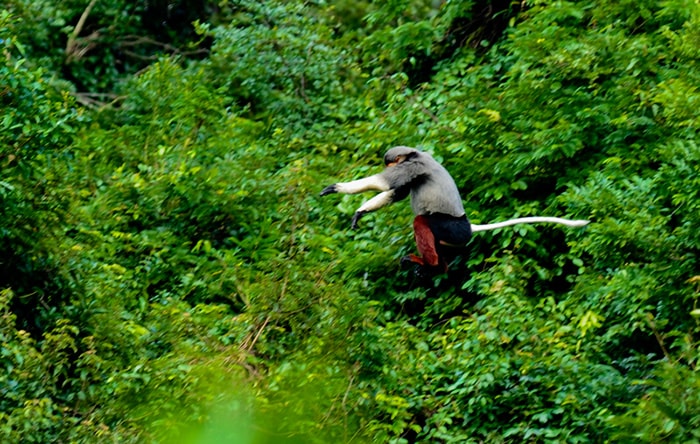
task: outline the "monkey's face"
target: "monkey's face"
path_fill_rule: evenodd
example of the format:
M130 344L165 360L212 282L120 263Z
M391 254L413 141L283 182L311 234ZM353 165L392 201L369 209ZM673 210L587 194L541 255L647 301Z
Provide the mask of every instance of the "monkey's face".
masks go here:
M386 163L386 167L392 167L398 164L403 162L406 158L406 156L398 156L393 160L389 161Z
M385 167L392 167L397 165L411 158L416 156L419 152L413 148L403 147L395 147L386 152L384 157Z

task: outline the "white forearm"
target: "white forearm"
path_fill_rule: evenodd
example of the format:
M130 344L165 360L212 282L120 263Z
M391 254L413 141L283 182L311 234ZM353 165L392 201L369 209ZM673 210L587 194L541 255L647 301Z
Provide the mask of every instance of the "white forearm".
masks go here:
M357 211L363 213L374 211L385 206L390 204L393 200L394 190L390 190L381 193L375 196L364 203L362 205Z
M346 194L354 194L370 190L387 191L391 188L390 187L386 180L379 174L349 182L339 183L335 184L335 192Z

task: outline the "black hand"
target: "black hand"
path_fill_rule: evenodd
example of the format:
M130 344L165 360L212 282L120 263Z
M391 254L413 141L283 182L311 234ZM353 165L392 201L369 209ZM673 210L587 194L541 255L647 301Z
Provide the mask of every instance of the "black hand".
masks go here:
M358 223L359 219L366 213L358 210L353 216L351 224L351 228L353 229L357 229L358 225Z
M320 196L324 196L330 194L337 193L337 189L336 184L333 184L326 187L321 191Z

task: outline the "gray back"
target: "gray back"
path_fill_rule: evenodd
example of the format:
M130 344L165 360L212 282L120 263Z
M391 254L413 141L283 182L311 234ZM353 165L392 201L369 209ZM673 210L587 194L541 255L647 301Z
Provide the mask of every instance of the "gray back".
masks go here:
M421 215L436 213L441 213L459 217L463 216L465 212L457 186L447 170L434 159L430 154L407 147L400 146L390 149L385 156L385 162L394 160L396 156L406 156L406 160L394 166L386 168L382 174L392 188L401 191L410 188L411 204L414 214Z

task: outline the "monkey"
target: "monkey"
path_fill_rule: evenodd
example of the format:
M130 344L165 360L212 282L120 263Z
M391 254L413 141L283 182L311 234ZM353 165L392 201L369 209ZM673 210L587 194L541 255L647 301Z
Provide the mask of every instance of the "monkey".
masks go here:
M449 172L428 153L407 146L397 146L388 150L384 156L385 169L380 173L365 178L347 182L334 183L326 187L320 192L320 197L335 193L354 194L370 190L381 191L377 195L363 203L355 212L351 221L351 229L357 229L360 218L366 214L410 196L412 210L415 216L413 223L414 235L419 255L411 254L400 259L402 264L415 264L421 269L435 272L447 272L448 266L447 257L457 249L464 248L475 232L486 231L522 223L557 223L572 227L578 227L588 224L588 220L572 220L553 217L529 217L512 219L504 222L483 225L471 224L466 215L458 187Z

